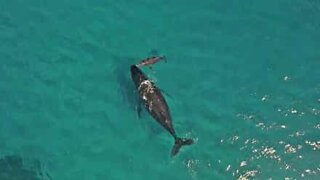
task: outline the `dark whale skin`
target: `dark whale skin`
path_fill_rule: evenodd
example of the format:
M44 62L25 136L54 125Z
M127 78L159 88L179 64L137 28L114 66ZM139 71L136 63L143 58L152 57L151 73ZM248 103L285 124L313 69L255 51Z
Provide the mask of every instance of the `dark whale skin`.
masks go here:
M175 141L175 144L172 150L171 155L173 156L177 154L181 146L185 145L189 145L193 144L193 139L185 139L177 137L176 133L173 127L169 108L165 99L160 90L156 87L154 83L148 79L146 75L135 65L130 66L131 72L131 76L134 83L138 91L139 96L144 105L146 109L156 121L160 124L171 134Z

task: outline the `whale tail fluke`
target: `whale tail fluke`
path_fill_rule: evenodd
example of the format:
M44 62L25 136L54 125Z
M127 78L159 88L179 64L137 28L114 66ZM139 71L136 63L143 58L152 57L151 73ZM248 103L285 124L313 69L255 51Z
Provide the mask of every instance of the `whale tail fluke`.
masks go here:
M171 156L175 156L179 151L180 148L185 145L190 145L194 143L195 142L191 139L183 138L176 138L175 141L175 143L173 147L171 152Z

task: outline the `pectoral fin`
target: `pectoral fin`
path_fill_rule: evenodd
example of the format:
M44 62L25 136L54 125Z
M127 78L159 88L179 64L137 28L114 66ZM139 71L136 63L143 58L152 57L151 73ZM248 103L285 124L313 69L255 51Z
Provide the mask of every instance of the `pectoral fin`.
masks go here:
M142 105L142 101L140 97L139 96L139 92L136 90L132 91L134 92L133 95L134 97L132 98L134 102L134 107L133 107L134 109L132 110L136 111L137 115L137 118L140 119L141 117Z
M138 99L137 102L136 109L138 118L140 119L141 117L142 107L142 103L140 99Z

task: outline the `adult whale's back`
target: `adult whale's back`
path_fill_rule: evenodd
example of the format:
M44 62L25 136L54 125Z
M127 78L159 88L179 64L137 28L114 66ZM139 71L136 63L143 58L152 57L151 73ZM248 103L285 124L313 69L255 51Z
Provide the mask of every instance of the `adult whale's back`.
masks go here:
M177 137L177 136L173 127L169 108L164 97L161 92L147 77L136 65L131 65L131 75L137 89L140 97L146 109L158 123L160 123L173 137L175 141L175 144L171 152L172 157L177 154L181 146L185 145L189 145L193 144L193 139L184 139Z

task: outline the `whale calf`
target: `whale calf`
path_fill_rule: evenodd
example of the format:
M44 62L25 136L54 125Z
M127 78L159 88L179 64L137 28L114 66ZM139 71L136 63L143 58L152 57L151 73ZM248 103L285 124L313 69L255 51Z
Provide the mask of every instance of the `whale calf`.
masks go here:
M147 76L135 65L131 65L131 76L134 83L138 91L140 98L146 109L158 123L159 123L171 134L174 139L174 145L171 151L171 156L175 156L179 151L180 148L184 145L190 145L194 143L193 139L181 138L177 136L173 126L169 108L166 101L159 88L157 88L153 82L149 80Z
M149 66L151 69L151 65L152 65L160 61L160 60L164 60L165 62L167 61L165 56L152 56L154 57L150 57L145 59L141 61L137 64L135 65L138 67L145 66Z

